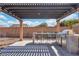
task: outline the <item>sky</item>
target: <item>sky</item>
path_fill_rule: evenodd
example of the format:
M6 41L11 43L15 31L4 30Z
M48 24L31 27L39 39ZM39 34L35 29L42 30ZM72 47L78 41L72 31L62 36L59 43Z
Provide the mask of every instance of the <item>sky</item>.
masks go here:
M57 23L56 24L56 19L22 19L24 20L24 24L28 23L26 24L31 27L37 26L43 23L45 23L49 26L47 27L54 27Z
M60 22L64 21L65 20L75 19L79 19L79 12L76 12L60 20Z
M29 25L27 26L32 27L37 26L43 23L47 23L48 27L52 27L56 26L57 22L56 23L56 19L21 19L25 22L22 23ZM9 27L13 25L14 24L19 24L19 23L18 19L15 18L9 15L2 12L0 12L0 27ZM75 19L79 19L79 12L76 12L62 19L61 19L60 23L61 22L64 20Z
M6 14L2 12L0 12L0 26L3 27L8 27L12 25L13 24L17 24L18 23L19 25L19 21L15 18Z

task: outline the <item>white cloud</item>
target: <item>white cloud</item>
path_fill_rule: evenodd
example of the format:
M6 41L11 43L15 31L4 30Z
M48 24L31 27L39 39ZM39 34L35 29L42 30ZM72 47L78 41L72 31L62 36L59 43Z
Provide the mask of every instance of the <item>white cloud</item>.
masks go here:
M78 14L77 12L74 13L60 20L60 22L63 22L65 20L75 19L79 19Z
M7 23L0 20L0 26L2 26L6 27L4 26L9 27L9 23L8 25Z
M30 21L24 21L23 24L31 25L33 23Z
M13 24L19 24L19 21L9 21L6 23Z
M7 19L5 16L1 15L0 14L0 19Z
M34 23L35 27L36 26L41 24L41 22L37 21L35 22Z
M37 21L31 21L28 20L23 22L25 24L26 24L31 27L37 26L41 24L43 22ZM57 23L56 24L56 19L47 19L49 20L45 20L45 21L49 27L54 27Z
M25 21L22 23L29 25L27 26L33 27L38 25L42 23L38 21L33 22L35 21Z
M46 22L49 27L53 27L57 24L56 19L49 19L47 20L46 21Z
M36 21L34 24L37 26L43 23L40 21Z

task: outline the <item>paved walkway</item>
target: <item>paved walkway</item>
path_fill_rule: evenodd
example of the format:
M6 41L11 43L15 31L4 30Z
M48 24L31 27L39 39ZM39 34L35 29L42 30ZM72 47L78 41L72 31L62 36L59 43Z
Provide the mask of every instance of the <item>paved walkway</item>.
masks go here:
M30 43L33 41L23 40L25 41L20 41L13 44L8 47L1 49L0 50L0 56L74 56L74 54L70 54L66 49L62 48L55 43L55 42L52 44L36 44Z
M67 51L66 48L60 46L56 43L52 44L51 48L52 48L57 56L75 56L75 54L72 54Z
M20 41L13 43L15 44L8 45L11 46L24 46L29 43L33 42L33 40L28 40L30 39L26 40Z
M11 46L24 46L29 43L32 43L34 41L31 39L24 39L23 41L19 41L14 43L15 44L8 45ZM51 43L56 42L56 40L36 40L35 43L46 43L53 44Z
M2 49L1 50L1 54L0 55L3 56L56 56L56 55L53 50L52 50L50 46L47 45L49 44L29 44L25 46L12 46Z

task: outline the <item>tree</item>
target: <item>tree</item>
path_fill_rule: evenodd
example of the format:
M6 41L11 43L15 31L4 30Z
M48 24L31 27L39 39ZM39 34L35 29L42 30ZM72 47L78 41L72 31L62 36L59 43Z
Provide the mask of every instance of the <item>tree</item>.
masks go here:
M63 22L64 26L66 26L70 28L71 30L72 28L72 26L78 23L79 23L79 21L76 19L70 19L68 20L64 20Z
M79 21L76 19L71 19L67 20L64 20L63 22L64 26L67 26L70 30L68 32L69 35L73 35L74 33L73 28L72 30L73 25L77 24L78 22L79 24Z

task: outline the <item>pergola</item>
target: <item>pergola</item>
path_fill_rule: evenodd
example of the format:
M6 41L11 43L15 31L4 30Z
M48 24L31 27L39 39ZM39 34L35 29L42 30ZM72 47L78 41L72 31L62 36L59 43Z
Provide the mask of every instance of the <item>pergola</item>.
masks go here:
M0 3L0 11L4 12L12 16L17 18L19 20L20 24L20 40L23 40L23 19L22 21L23 18L32 19L49 19L53 18L57 19L58 25L57 23L58 26L57 27L58 33L60 31L59 28L60 30L59 21L59 20L77 11L79 11L79 4L77 3Z

